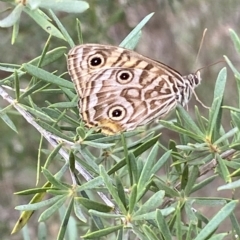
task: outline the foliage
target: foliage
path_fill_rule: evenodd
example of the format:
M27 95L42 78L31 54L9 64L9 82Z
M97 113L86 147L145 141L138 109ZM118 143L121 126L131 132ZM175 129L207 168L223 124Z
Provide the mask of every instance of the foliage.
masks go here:
M53 12L66 8L54 2L46 7L37 1L22 1L15 6L11 14L0 22L1 27L13 26L12 42L16 42L22 10L49 34L41 55L21 65L0 63L1 70L9 72L9 76L0 81L0 96L10 104L1 110L0 116L5 124L17 133L17 128L11 118L12 109L18 112L40 133L38 159L45 159L45 163L39 162L37 183L44 178L46 182L40 187L26 190L16 193L20 195L33 195L29 204L19 206L15 209L23 211L13 230L15 234L27 223L35 211L40 212L39 221L39 240L47 236L45 229L46 221L51 221L57 212L61 218L57 239L78 239L79 235L84 239L106 237L110 239L173 239L222 239L226 236L240 236L239 217L233 212L239 202L232 197L224 198L217 196L209 197L196 195L198 191L211 185L214 180L221 178L226 183L218 188L219 191L229 189L234 190L240 186L239 173L240 106L235 107L222 105L227 77L226 67L220 71L216 81L213 100L207 117L203 117L196 106L194 118L183 108L178 105L174 121L161 120L156 127L142 127L133 131L114 136L105 136L85 127L79 119L77 107L77 97L72 83L63 78L64 74L44 69L61 58L66 52L66 47L58 46L50 50L50 44L55 37L66 41L71 48L75 45L67 30ZM142 28L153 15L149 13L122 42L121 46L133 49L139 40ZM180 143L170 139L168 145L162 143L159 131L165 127L178 134ZM52 99L43 104L38 102L38 96L46 94L63 95L65 99L56 102ZM231 120L227 130L223 127L222 109L229 109ZM225 58L236 77L237 87L240 94L240 74L227 57ZM240 39L233 29L229 31L237 51L239 52ZM219 211L210 217L198 206L208 209L214 206L219 206ZM217 230L227 217L231 222L233 229ZM89 5L84 1L71 1L81 6L78 11L82 12ZM79 42L82 42L80 23L76 20ZM43 144L44 139L52 146L52 151ZM28 84L23 87L22 81L29 78ZM76 8L68 8L68 12L75 12ZM215 174L204 176L213 169ZM13 90L14 96L8 93L9 88ZM51 23L50 19L54 21L55 25ZM68 1L62 1L63 5Z

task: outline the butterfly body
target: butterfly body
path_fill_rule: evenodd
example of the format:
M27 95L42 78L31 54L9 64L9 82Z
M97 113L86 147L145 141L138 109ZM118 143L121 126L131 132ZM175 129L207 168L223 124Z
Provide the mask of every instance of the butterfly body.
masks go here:
M68 71L75 85L76 90L79 96L79 104L80 114L84 122L90 127L99 127L103 133L109 135L116 134L123 131L135 129L138 125L143 125L155 119L163 117L179 103L183 106L187 104L191 96L192 91L200 82L200 78L199 73L183 76L175 70L164 64L143 56L133 51L118 47L108 45L94 44L83 44L75 47L68 52Z

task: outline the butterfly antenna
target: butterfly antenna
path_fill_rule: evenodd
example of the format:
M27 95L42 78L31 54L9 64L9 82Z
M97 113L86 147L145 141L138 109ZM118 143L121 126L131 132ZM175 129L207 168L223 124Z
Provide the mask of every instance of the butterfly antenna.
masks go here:
M199 58L200 52L202 48L205 36L206 36L207 28L205 28L203 32L202 38L200 44L197 55L194 65L195 67L197 63Z
M225 59L221 58L223 59L218 60L217 62L211 63L205 66L200 68L197 70L196 69L195 75L198 71L202 71L200 70L210 67L219 63L222 62L226 63Z

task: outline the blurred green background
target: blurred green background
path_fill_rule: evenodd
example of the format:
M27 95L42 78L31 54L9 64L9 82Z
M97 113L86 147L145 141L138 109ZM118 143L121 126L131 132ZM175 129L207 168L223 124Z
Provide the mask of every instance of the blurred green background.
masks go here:
M184 75L195 71L199 68L221 60L223 55L227 55L238 70L240 62L229 35L229 28L234 29L240 36L240 0L219 1L213 0L139 0L132 1L121 0L94 0L88 1L91 7L82 14L56 13L73 38L77 42L76 27L76 17L81 20L84 43L92 42L118 45L132 29L149 13L155 12L155 14L143 29L141 39L137 47L136 51L151 58L158 60L174 68ZM10 237L11 231L20 213L13 208L17 205L29 202L29 197L22 197L14 196L13 193L22 190L35 187L37 155L39 140L39 134L20 116L14 112L11 117L18 129L18 135L14 132L0 120L0 223L0 239L22 239L21 233ZM22 14L18 39L15 44L11 46L11 28L0 29L0 62L21 64L40 55L48 35L27 16ZM198 96L205 105L209 105L212 100L214 84L219 70L227 64L220 63L211 67L207 67L201 71L203 80L201 85L196 91ZM228 80L225 95L225 103L234 106L238 103L234 76L228 68ZM32 239L36 238L37 213L34 213L29 227ZM63 57L58 63L51 64L52 70L66 71L66 61ZM217 187L220 183L215 181L202 195L207 196L216 196L214 183ZM58 222L51 221L48 231L55 236L58 229ZM195 64L204 28L208 29L198 60ZM10 11L2 12L10 6L0 1L1 19L8 15ZM207 110L203 108L192 98L188 108L192 111L196 103L204 114ZM65 42L53 38L51 41L52 47L66 45ZM163 141L173 137L177 141L175 134L164 130ZM227 110L223 125L228 129L230 124ZM49 96L39 96L38 102L44 102ZM8 104L0 98L0 108L4 107ZM0 71L0 79L7 77L7 73ZM236 198L239 194L235 192Z

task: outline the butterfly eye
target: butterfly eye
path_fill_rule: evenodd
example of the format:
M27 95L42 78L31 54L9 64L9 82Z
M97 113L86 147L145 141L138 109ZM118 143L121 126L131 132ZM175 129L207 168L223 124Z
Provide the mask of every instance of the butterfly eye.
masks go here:
M88 60L88 65L93 68L97 67L101 67L105 63L104 58L101 54L97 54L90 56Z
M118 121L122 120L125 116L126 114L126 110L121 106L115 106L111 108L110 108L108 112L108 114L109 118L113 120Z
M132 82L133 77L133 73L130 71L119 71L117 74L117 81L121 84L126 84L130 82L131 80Z

